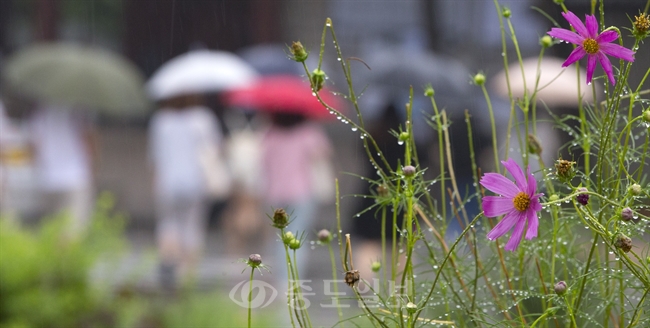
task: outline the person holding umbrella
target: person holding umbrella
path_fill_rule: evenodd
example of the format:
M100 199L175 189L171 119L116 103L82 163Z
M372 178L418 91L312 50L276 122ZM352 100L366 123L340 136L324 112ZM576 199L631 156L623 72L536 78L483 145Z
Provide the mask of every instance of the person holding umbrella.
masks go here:
M284 208L293 220L288 229L299 237L303 232L306 236L315 229L318 202L333 199L334 195L332 164L333 149L320 121L335 118L313 95L309 83L296 76L286 75L261 77L255 84L249 87L237 89L225 94L225 103L231 106L256 110L267 115L270 123L261 140L259 195L268 208ZM336 108L340 108L340 101L326 90L321 90L320 95L324 101ZM283 262L284 247L271 238L274 244L268 248L273 249L278 264ZM308 264L308 252L301 251L297 260L299 271L304 271ZM280 265L273 275L282 279L286 278L285 266Z

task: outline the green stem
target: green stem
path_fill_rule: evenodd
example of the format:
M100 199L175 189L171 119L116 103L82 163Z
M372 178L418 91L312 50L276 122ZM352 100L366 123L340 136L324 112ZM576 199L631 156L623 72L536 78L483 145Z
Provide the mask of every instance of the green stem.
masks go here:
M251 272L249 285L248 304L248 328L251 328L251 320L252 306L251 308L252 300L253 280L254 272L254 268L251 267Z
M328 242L328 249L329 251L332 270L332 273L334 293L334 294L338 296L335 298L335 302L339 319L339 320L343 320L343 315L342 310L339 303L338 294L339 296L338 289L338 284L336 283L337 279L336 266L335 261L336 263L334 252L330 242L329 244Z

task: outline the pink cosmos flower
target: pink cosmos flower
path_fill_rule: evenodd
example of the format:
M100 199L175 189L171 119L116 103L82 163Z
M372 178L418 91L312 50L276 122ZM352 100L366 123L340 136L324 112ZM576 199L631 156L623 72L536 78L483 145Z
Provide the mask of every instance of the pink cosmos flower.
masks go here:
M598 60L612 85L615 85L612 66L606 55L615 57L632 62L634 61L634 51L612 43L619 37L618 32L611 30L604 31L598 35L598 23L594 15L586 15L585 24L572 12L561 13L567 21L573 26L577 33L561 28L553 28L547 34L551 36L578 45L561 66L565 67L577 61L586 55L588 56L587 67L587 83L591 83L594 70L596 66L596 60Z
M512 158L502 163L515 180L516 184L501 174L493 173L486 173L481 179L480 184L489 190L502 196L485 196L482 203L484 214L488 217L494 217L506 214L503 218L487 235L488 239L493 240L505 234L514 226L514 230L504 250L515 251L520 243L527 221L528 227L525 237L529 240L537 236L539 223L537 214L542 208L538 198L544 194L536 193L537 183L528 166L527 171L526 177L521 168Z

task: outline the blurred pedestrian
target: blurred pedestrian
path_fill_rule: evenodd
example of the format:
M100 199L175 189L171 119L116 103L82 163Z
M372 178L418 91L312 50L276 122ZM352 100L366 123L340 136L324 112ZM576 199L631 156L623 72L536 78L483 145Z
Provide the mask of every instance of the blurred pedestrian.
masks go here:
M98 153L95 129L88 112L66 106L60 106L41 103L29 117L28 126L34 157L34 167L38 189L40 193L44 211L51 213L59 213L64 212L70 216L70 232L74 235L81 234L89 226L94 200L94 177L96 160Z
M318 123L308 119L304 114L275 112L270 114L271 124L261 142L262 154L262 194L266 203L272 208L283 208L290 214L293 221L287 228L299 237L302 232L307 234L313 232L315 222L317 218L317 206L324 195L328 194L327 189L331 190L328 196L333 196L332 147L323 127ZM304 271L308 263L308 250L299 251L298 264L299 271ZM277 251L278 260L283 258L284 248L274 240L274 247ZM328 184L319 183L314 177L319 176L324 180L328 180Z
M161 285L167 288L173 288L180 277L192 278L196 271L204 246L207 227L207 214L210 197L215 194L227 194L229 186L228 175L220 157L220 145L222 137L219 122L213 111L202 105L202 97L198 94L177 95L161 101L161 106L154 114L150 122L149 139L150 158L154 168L154 191L157 217L156 236L160 258Z

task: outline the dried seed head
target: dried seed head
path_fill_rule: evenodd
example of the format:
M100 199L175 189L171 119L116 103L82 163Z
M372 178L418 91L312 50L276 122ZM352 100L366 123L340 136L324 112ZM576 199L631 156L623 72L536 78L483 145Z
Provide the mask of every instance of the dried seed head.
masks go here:
M632 240L628 237L622 233L618 233L620 234L617 234L614 241L614 245L615 247L620 249L624 252L626 253L630 251L632 247Z
M356 285L360 279L360 275L358 270L351 270L345 273L345 279L344 277L345 282L348 286L352 287Z
M554 289L555 293L560 296L564 295L566 292L568 287L565 281L559 281L559 282L555 284Z
M572 179L575 175L574 168L575 162L571 161L564 160L560 158L561 159L558 159L555 165L556 171L556 175L562 180L566 182L567 182Z

